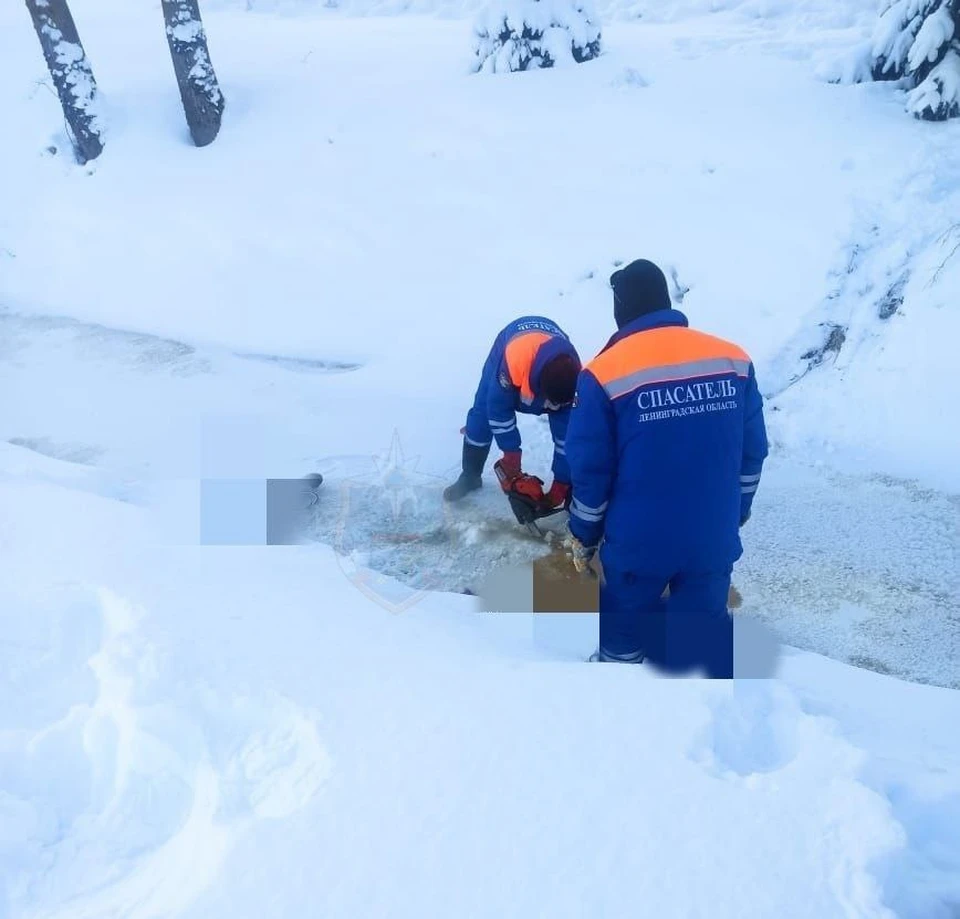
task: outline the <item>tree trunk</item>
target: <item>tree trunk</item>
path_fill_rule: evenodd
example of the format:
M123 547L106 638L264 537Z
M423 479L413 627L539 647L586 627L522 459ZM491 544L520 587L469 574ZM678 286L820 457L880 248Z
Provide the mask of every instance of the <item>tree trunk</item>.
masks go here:
M81 165L94 159L102 152L101 124L97 115L98 94L95 79L81 43L66 0L25 0L41 45L45 59L62 105L77 160Z
M193 141L198 147L210 144L217 136L225 103L210 58L197 0L162 0L166 34L186 118Z

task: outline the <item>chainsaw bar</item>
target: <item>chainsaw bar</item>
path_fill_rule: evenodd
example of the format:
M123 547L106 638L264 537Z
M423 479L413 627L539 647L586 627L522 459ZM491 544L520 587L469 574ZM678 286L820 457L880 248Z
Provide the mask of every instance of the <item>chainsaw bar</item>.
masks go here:
M538 520L564 510L563 506L544 510L528 499L515 494L509 494L508 499L511 509L518 522L522 525L534 536L540 539L546 539L546 532L538 525Z

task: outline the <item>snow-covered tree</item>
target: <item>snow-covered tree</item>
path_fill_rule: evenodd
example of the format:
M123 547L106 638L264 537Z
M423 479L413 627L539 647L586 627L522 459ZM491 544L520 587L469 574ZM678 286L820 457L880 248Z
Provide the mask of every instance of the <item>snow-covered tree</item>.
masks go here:
M910 88L907 99L908 110L921 119L937 121L960 115L960 0L884 0L881 16L872 40L871 74L875 80L893 80L906 79Z
M98 115L98 92L95 80L66 0L25 0L41 45L44 56L60 100L78 163L83 164L99 156L103 148L102 125Z
M197 146L205 146L215 139L219 131L225 102L212 65L197 0L161 0L167 38L186 118L192 139Z
M545 68L569 62L581 63L595 58L600 54L601 34L598 18L590 0L494 0L480 13L474 28L475 70L487 72L520 71L536 68Z

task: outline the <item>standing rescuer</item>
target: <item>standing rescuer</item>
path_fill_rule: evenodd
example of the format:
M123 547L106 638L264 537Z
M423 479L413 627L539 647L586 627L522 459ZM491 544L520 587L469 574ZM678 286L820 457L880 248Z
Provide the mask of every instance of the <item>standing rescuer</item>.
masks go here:
M531 500L545 510L562 506L568 500L570 477L565 448L566 432L581 362L567 335L550 318L527 315L513 321L498 334L484 364L479 385L463 431L462 473L454 484L444 490L444 499L457 502L482 485L482 472L494 438L504 455L498 464L503 490L508 493L521 482L528 485L540 481L522 472L521 438L517 426L516 412L538 415L547 413L554 444L552 468L554 482L546 493L531 494Z
M601 544L600 639L596 660L634 663L645 658L669 671L705 670L708 675L725 679L733 676L732 623L726 606L733 564L743 553L738 529L748 520L768 449L761 398L750 357L737 345L689 328L686 316L672 307L663 271L647 260L638 260L611 275L617 332L580 376L566 440L573 490L569 522L576 566L583 571Z

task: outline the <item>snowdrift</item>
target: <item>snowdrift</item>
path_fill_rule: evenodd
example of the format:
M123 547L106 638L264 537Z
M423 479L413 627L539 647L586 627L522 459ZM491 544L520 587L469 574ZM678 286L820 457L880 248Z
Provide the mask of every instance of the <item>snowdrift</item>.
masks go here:
M960 745L945 727L960 718L958 693L907 684L795 652L786 657L782 682L657 681L639 668L583 665L596 637L594 617L477 614L467 598L432 593L398 616L354 589L327 548L213 548L168 543L144 509L85 490L72 465L8 446L0 451L5 573L0 590L0 840L6 917L256 916L275 909L285 914L489 915L632 913L639 882L648 906L662 916L705 911L716 917L808 916L947 917L959 900ZM183 489L165 499L187 507L197 498Z

